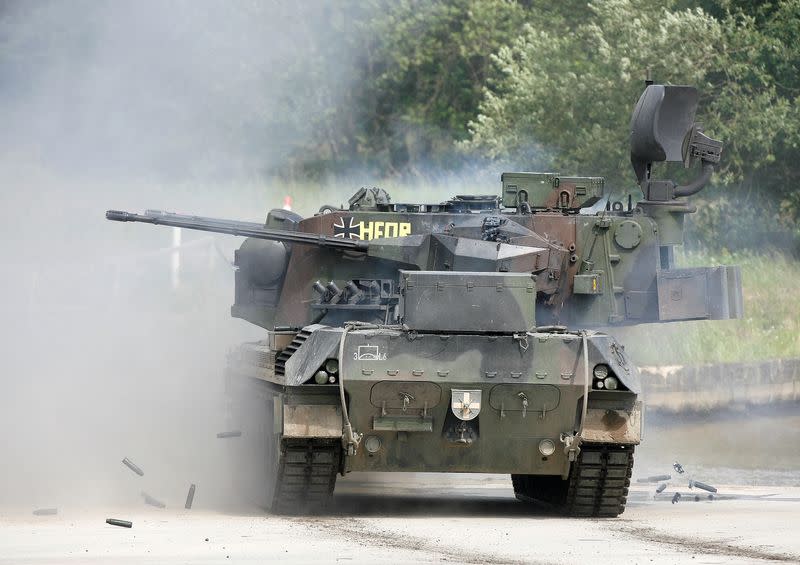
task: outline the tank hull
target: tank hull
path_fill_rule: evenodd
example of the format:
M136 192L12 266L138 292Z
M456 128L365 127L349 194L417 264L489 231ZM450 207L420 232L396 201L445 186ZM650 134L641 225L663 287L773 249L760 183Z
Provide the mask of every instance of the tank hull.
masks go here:
M584 444L638 445L641 435L641 404L638 400L638 374L613 338L599 333L534 332L518 335L423 334L383 328L343 332L341 328L314 326L287 360L267 342L245 344L230 359L229 382L258 381L271 397L275 432L283 439L338 440L346 448L349 440L343 432L348 421L358 440L343 456L340 471L393 471L501 473L568 477L582 437ZM614 391L594 389L593 367L603 364L621 379L620 389ZM339 356L337 372L329 377L334 383L315 384L316 369L327 359ZM346 416L341 403L342 390L346 400ZM583 399L588 396L588 404L584 412ZM465 399L471 412L464 412ZM292 364L289 359L307 362Z

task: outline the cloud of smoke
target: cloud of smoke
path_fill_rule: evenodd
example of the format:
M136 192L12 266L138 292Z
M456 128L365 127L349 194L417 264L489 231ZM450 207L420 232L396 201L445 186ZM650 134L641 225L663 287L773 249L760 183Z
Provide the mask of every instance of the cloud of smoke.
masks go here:
M0 425L5 430L0 504L26 507L139 502L142 490L172 506L183 503L189 483L197 483L196 505L227 499L225 442L214 437L227 426L223 378L226 350L236 342L260 337L259 330L227 315L233 292L232 251L239 242L234 238L183 233L178 286L173 288L171 229L107 223L102 215L107 208L139 210L155 206L207 215L262 221L268 208L281 205L284 192L263 183L263 172L308 140L321 109L348 87L346 76L329 67L323 77L306 74L323 46L347 56L345 47L327 32L326 10L322 4L195 2L6 2L0 9L0 114L5 134L0 140L0 188L3 292L0 296ZM136 477L120 463L126 455L145 470L145 477Z
M40 165L77 175L211 180L250 177L283 161L292 150L308 142L313 128L348 89L350 58L343 37L330 32L329 7L315 1L295 7L279 2L232 5L221 1L118 2L102 3L81 0L69 6L56 2L7 4L1 24L4 50L0 71L5 76L0 113L7 133L0 145L3 155L22 155ZM341 54L336 65L330 53ZM325 54L325 67L319 64Z
M154 206L212 216L259 220L271 206L280 206L285 192L263 182L264 173L313 140L315 128L351 85L348 44L331 32L325 4L197 2L79 2L5 2L0 9L0 113L5 135L0 137L0 274L4 282L0 302L0 425L3 429L0 506L58 506L73 504L140 503L143 490L173 506L183 503L189 483L197 483L197 505L226 501L229 490L225 448L238 440L216 440L227 424L222 375L227 348L241 340L259 338L260 330L228 316L227 306L232 301L233 273L224 259L238 243L236 239L184 233L179 288L172 289L171 230L105 222L105 208L140 210ZM486 168L481 165L450 176L419 166L425 190L388 185L396 200L439 202L456 193L499 193L499 170L532 170L543 163ZM340 204L349 192L299 197L301 212L312 213L320 203ZM136 477L120 463L127 455L145 470L145 477ZM360 171L351 173L352 189L373 182ZM322 53L342 64L319 67Z

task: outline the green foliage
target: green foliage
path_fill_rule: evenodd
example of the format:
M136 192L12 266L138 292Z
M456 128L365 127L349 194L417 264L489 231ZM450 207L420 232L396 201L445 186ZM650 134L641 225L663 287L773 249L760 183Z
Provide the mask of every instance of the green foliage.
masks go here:
M647 71L658 82L696 85L701 93L700 116L709 134L726 142L722 164L714 180L719 194L731 195L731 200L710 203L690 220L689 244L710 249L759 248L766 244L789 245L796 239L794 226L800 216L800 170L796 165L800 146L800 116L795 108L800 89L800 0L755 3L747 0L709 0L699 3L656 0L623 0L551 2L498 0L399 1L375 0L365 3L348 1L327 6L329 30L321 34L309 32L307 49L314 55L287 67L285 81L315 85L315 95L289 99L283 118L309 139L293 148L280 170L293 181L366 170L371 176L430 178L433 171L456 170L482 159L515 163L526 168L607 176L607 185L622 192L634 188L628 150L630 109L640 94ZM678 181L691 174L678 171ZM341 93L340 83L351 85Z
M30 144L32 159L95 171L100 167L141 168L169 178L276 176L295 184L332 178L435 179L443 171L490 169L496 174L502 165L608 177L607 186L622 193L635 188L628 153L629 117L648 70L654 81L697 85L701 93L700 116L709 134L725 141L721 170L713 181L721 192L759 205L791 230L800 217L800 112L800 0L456 0L349 0L290 3L198 3L178 0L166 3L156 19L138 5L78 1L78 11L54 2L12 2L0 16L0 71L6 79L0 97L0 118L12 133L0 153ZM678 172L678 180L686 180L691 173Z
M456 0L445 3L411 0L394 3L379 23L379 34L382 39L380 56L386 68L377 78L377 88L392 113L411 123L424 127L431 126L449 131L455 138L464 138L467 133L466 124L480 101L490 65L490 55L511 38L520 21L525 20L525 10L518 4L502 0Z
M630 110L642 88L642 81L647 69L658 82L697 85L703 94L701 111L709 132L726 141L721 181L729 185L740 184L770 169L776 161L776 154L788 142L795 148L800 126L791 98L780 92L772 57L779 45L757 29L754 18L738 14L718 19L699 9L671 9L654 0L611 0L588 3L592 15L567 34L563 28L542 29L528 23L515 43L500 50L494 60L503 76L488 87L477 118L470 125L473 135L468 148L503 157L544 162L551 167L571 173L591 171L606 175L613 187L631 183L627 141Z
M467 122L473 117L478 106L491 64L490 56L514 36L519 23L525 19L525 9L518 3L505 0L454 0L447 2L412 0L394 1L386 0L373 2L370 19L356 24L363 37L373 38L367 43L354 47L359 54L358 114L353 119L358 131L352 131L352 138L358 140L353 157L361 165L372 165L385 175L425 175L425 167L457 167L459 157L453 141L467 137Z
M720 23L700 11L671 12L646 0L612 0L607 2L589 4L592 15L567 34L563 28L538 28L529 24L511 47L501 49L495 60L503 76L486 93L479 117L470 125L473 133L470 148L518 160L544 160L547 167L570 173L603 174L612 186L621 186L631 181L627 138L631 107L641 91L647 68L660 81L695 84L703 81L709 67L715 45L722 39Z

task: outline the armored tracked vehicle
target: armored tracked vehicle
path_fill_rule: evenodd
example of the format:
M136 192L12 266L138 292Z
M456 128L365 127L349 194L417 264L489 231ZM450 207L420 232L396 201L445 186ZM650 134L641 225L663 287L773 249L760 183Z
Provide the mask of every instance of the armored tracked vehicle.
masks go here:
M243 344L230 355L227 379L231 391L245 391L236 407L253 470L257 470L260 503L278 513L316 512L329 502L338 475L354 471L510 473L518 500L542 502L573 516L618 516L625 508L635 446L640 443L642 424L639 375L622 345L601 330L623 325L686 320L740 318L743 310L738 267L675 268L673 247L682 244L684 216L694 211L686 199L706 185L720 157L722 144L704 135L694 119L698 96L694 87L648 85L635 108L631 126L631 159L643 199L605 203L605 179L545 173L503 173L500 195L457 196L440 204L393 203L385 190L361 188L344 208L326 206L309 219L280 209L270 211L264 225L151 211L141 215L109 210L106 218L230 234L247 238L236 252L235 299L231 315L265 328L264 340ZM677 162L701 169L696 181L684 185L651 177L654 163Z

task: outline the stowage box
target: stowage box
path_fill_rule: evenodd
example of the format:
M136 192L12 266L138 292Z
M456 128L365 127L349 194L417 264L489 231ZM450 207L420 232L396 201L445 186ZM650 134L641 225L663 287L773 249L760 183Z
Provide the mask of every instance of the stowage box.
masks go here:
M658 271L657 276L659 321L671 321L697 319L723 320L728 319L741 319L743 315L743 304L740 267L736 266L719 266L710 268L706 267L666 270Z
M523 172L513 173L506 172L501 175L503 189L502 200L503 207L514 208L526 203L534 209L577 209L594 205L604 195L604 177L571 177L550 173Z
M402 320L410 329L422 331L495 332L523 332L535 327L536 286L534 277L528 273L456 272L444 271L410 271L400 270L400 308Z

